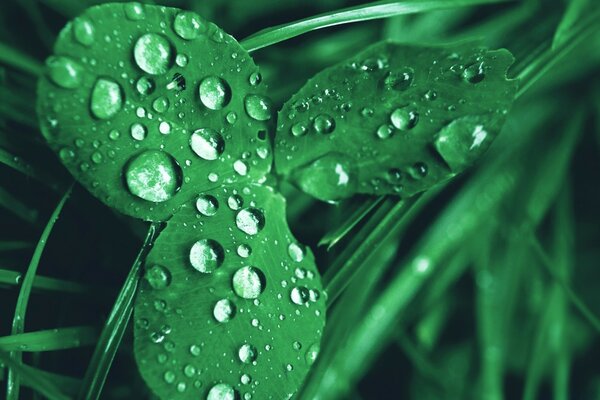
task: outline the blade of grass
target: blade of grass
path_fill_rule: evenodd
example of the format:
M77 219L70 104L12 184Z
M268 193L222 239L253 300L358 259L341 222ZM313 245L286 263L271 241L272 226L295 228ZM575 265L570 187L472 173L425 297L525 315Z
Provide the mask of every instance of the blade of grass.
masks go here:
M0 252L15 251L29 249L33 246L30 242L18 241L1 241L0 244Z
M0 207L4 208L22 220L28 223L33 225L37 220L38 214L37 210L31 208L25 204L4 188L0 187Z
M34 167L19 157L15 156L4 149L0 148L0 163L4 164L13 169L19 172L44 184L52 189L57 190L58 186L54 180L46 174L38 169Z
M61 328L24 333L0 337L0 350L5 351L41 352L46 351L51 351L88 346L96 342L98 336L97 331L94 327L86 326L79 326L75 327Z
M63 393L59 386L52 380L47 377L37 373L35 369L25 367L21 362L16 360L7 353L0 351L0 361L8 366L9 370L9 375L7 380L10 379L10 371L15 371L30 387L51 400L68 400L71 398Z
M588 0L570 0L564 13L563 17L558 26L555 33L552 44L552 49L555 49L563 43L563 41L568 40L570 31L583 16L585 10L588 5Z
M101 294L99 288L92 287L74 282L59 279L36 275L33 282L33 290L40 290L89 295L92 294ZM22 274L16 271L0 269L0 283L10 285L19 285L22 281Z
M95 400L99 398L112 363L132 314L134 301L142 271L142 266L148 253L151 249L162 228L162 223L152 223L149 229L144 242L126 278L123 286L107 319L90 362L77 398L81 400Z
M50 372L25 364L20 364L20 368L33 377L39 377L47 382L51 382L57 388L70 398L75 396L81 383L78 379L69 376ZM23 386L36 390L35 380L33 385L29 380L23 380ZM2 373L2 367L0 361L0 382L4 380L4 377ZM39 394L39 391L35 392Z
M437 0L416 0L394 1L379 1L322 14L290 23L264 29L244 39L240 43L247 51L252 52L265 47L284 41L311 31L333 26L344 24L392 17L393 16L470 6L498 3L511 0L449 0L445 1Z
M342 239L359 223L372 211L383 202L384 198L385 197L381 196L375 198L369 199L357 207L350 216L343 218L342 224L327 233L320 241L318 245L321 246L327 246L328 251Z
M15 49L4 43L0 42L0 63L2 63L12 67L20 71L28 73L37 76L41 75L43 71L43 67L41 63L29 56Z
M33 284L39 263L49 236L64 206L72 191L71 185L62 197L51 215L47 224L41 235L33 254L22 283L18 298L12 323L11 334L19 334L24 332L24 325L28 303ZM7 381L7 400L17 400L19 397L20 381L18 372L12 368L9 367ZM19 365L22 358L20 352L16 351L10 353L11 358Z

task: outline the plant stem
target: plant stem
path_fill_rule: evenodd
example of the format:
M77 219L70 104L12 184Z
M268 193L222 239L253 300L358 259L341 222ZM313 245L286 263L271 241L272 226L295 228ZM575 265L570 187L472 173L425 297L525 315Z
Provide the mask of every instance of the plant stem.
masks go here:
M19 334L24 332L24 325L28 303L38 266L48 238L65 204L71 193L73 185L71 185L62 197L50 218L40 238L32 256L31 260L21 286L15 309L11 332L12 335ZM18 374L13 368L9 368L7 380L7 400L15 400L19 399L20 379ZM13 352L9 355L16 363L20 364L22 358L20 352Z
M0 62L8 65L18 70L37 76L42 74L43 68L42 64L30 57L16 50L5 44L0 42Z
M415 0L395 1L385 0L352 7L307 18L301 20L264 29L244 39L240 43L249 53L254 51L295 37L315 30L338 25L371 20L387 18L395 16L463 7L504 2L513 0L449 0L445 1L435 0L427 0L423 1Z
M81 389L77 398L81 400L95 400L99 398L114 357L119 346L133 311L133 305L142 271L142 265L145 261L146 257L163 227L163 223L155 222L151 224L144 242L136 258L106 322L99 339L85 375Z

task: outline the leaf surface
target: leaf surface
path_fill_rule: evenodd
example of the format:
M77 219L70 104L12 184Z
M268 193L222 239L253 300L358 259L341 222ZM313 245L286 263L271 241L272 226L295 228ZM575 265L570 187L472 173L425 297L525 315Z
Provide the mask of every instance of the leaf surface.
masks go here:
M163 399L237 399L241 398L268 399L287 399L298 390L317 354L325 318L325 300L312 253L294 239L285 222L285 200L269 187L257 185L235 187L227 186L209 191L190 202L186 202L167 224L147 258L146 272L135 307L135 353L141 373L152 390Z
M506 50L491 51L473 47L471 43L439 47L427 47L403 45L391 42L381 42L344 62L320 72L286 103L280 112L275 144L275 169L303 190L321 200L334 201L357 193L378 194L396 194L409 197L459 173L476 161L489 146L501 128L516 91L518 82L506 79L506 71L513 61L512 55Z
M194 13L165 7L127 3L104 5L90 8L67 25L61 32L38 87L38 110L43 134L69 170L83 186L108 205L128 215L154 221L167 219L179 206L202 191L242 179L260 180L270 169L271 152L268 138L272 123L270 101L266 96L258 69L249 55L231 36Z

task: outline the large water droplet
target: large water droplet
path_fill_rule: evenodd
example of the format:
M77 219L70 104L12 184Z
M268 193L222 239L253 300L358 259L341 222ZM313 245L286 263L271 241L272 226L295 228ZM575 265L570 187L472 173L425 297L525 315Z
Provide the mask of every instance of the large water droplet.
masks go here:
M139 123L135 123L131 125L130 129L130 133L132 138L138 141L141 141L145 139L147 135L147 128L143 125Z
M153 33L147 33L139 38L136 43L134 49L134 58L138 66L145 72L154 75L163 74L167 72L173 59L171 45L167 39L161 35Z
M111 118L122 108L123 102L123 98L121 86L116 82L107 78L99 78L96 82L93 88L91 97L90 106L92 112L98 119L107 119Z
M288 249L288 254L293 261L297 262L301 262L304 258L305 253L303 247L300 245L296 243L293 242L289 244Z
M307 166L299 170L294 177L297 183L303 191L321 200L330 201L340 199L348 196L354 192L357 184L357 175L354 169L354 162L346 156L340 153L332 152L316 160Z
M260 121L264 121L269 120L272 116L272 104L269 98L259 95L254 94L250 94L245 97L244 102L245 109L247 114L253 119Z
M85 46L89 46L93 44L95 39L94 36L95 31L92 23L86 18L82 17L77 17L73 22L72 28L74 37L76 41Z
M59 86L68 89L73 89L78 87L81 85L83 77L83 69L79 63L68 57L60 56L52 56L47 59L46 64L48 68L50 79Z
M315 117L313 123L313 127L316 132L320 134L329 134L333 132L335 128L335 120L330 116L326 114L322 114Z
M411 86L414 76L414 72L411 68L407 68L401 71L392 71L387 74L384 79L384 83L387 88L395 90L402 91L407 90Z
M401 130L407 130L411 129L417 125L418 119L418 113L408 110L404 108L396 108L392 113L390 117L390 121L395 128Z
M148 282L152 288L157 289L163 289L169 286L171 282L171 274L168 269L160 265L155 264L149 267L146 271L145 277Z
M183 11L178 14L175 18L173 29L180 37L186 40L192 40L196 38L203 32L207 29L202 23L202 20L199 15L193 12Z
M491 142L490 137L480 118L468 116L453 121L440 130L436 136L434 146L439 154L454 172L459 172L472 163L486 150Z
M203 105L212 110L219 110L225 107L231 101L231 89L228 83L224 79L214 76L210 76L203 79L199 87L199 93L200 99Z
M210 239L202 239L195 242L191 248L189 255L190 262L193 267L200 272L205 273L211 273L223 264L225 252L222 246L217 241Z
M132 158L126 166L125 171L125 176L126 184L130 192L134 195L145 200L153 202L163 202L168 200L175 196L181 185L181 169L179 165L172 156L164 152L155 150L148 150Z
M143 5L137 2L131 2L133 3L128 3L124 4L124 11L127 18L131 20L136 21L141 20L145 18L145 14L144 10Z
M210 390L207 396L207 400L235 400L238 398L237 393L235 389L229 385L224 383L220 383L213 386Z
M256 347L255 347L250 344L246 343L241 346L238 351L238 355L240 360L241 361L245 364L250 364L256 361L258 354Z
M216 214L218 210L219 206L218 200L214 196L208 195L200 195L196 202L196 208L202 215L207 216L212 216Z
M256 208L250 207L241 210L237 213L236 218L236 226L243 232L249 235L255 235L263 229L265 224L265 220L264 213L260 210Z
M216 160L224 152L225 142L222 136L215 130L208 128L201 128L193 132L190 139L190 145L193 151L200 157L206 160Z
M236 271L233 277L232 284L234 292L239 296L246 299L256 299L264 291L266 284L266 279L262 271L255 267L249 266L245 266Z
M479 62L470 65L465 68L463 72L463 79L470 83L475 84L481 82L485 77L484 64L483 62Z
M221 323L225 323L230 321L234 317L236 310L234 303L227 299L220 299L215 305L213 309L213 314L216 320Z
M290 298L292 302L298 305L303 305L307 303L310 299L310 294L309 290L305 287L301 286L297 287L294 287L291 292L290 294Z

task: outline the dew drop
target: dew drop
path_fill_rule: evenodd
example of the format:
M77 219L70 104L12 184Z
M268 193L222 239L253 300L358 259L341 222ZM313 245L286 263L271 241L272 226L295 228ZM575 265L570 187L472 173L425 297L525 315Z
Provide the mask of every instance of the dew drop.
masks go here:
M131 2L133 3L128 3L124 4L124 11L127 18L131 20L136 21L141 20L145 18L145 13L143 7L143 5L137 2Z
M123 98L121 86L116 82L107 78L99 78L94 85L91 96L90 105L91 111L93 115L100 119L108 119L113 117L122 108L123 102Z
M207 396L207 400L236 400L238 396L236 390L228 384L220 383L213 386L210 390Z
M208 128L200 128L193 132L190 139L190 145L193 151L200 157L206 160L215 160L224 152L225 142L222 136L215 130Z
M178 14L175 18L173 28L176 34L182 38L186 40L192 40L198 37L202 33L206 30L206 27L202 24L202 20L199 15L193 12L183 11Z
M301 262L304 258L305 253L303 247L296 243L290 243L288 247L288 254L293 261L297 262Z
M415 127L418 121L418 113L413 111L409 111L403 108L396 108L392 113L390 117L390 121L395 128L401 130L407 130L411 129Z
M230 321L234 317L236 310L234 303L227 299L222 299L217 301L213 309L213 315L216 320L221 323L226 323Z
M309 291L306 287L300 286L298 287L294 287L291 292L290 294L290 298L292 302L298 305L303 305L307 303L310 299L310 295Z
M243 203L243 198L239 195L235 194L230 196L229 196L227 201L228 207L232 210L236 211L240 209L242 207Z
M50 79L57 85L63 88L72 89L79 87L81 85L83 78L83 69L79 63L68 57L60 56L52 56L47 59L46 64L48 68Z
M76 41L85 46L91 46L94 42L95 39L94 34L95 32L93 24L86 18L80 17L73 20L73 33Z
M165 112L169 109L169 101L166 97L162 96L155 99L152 104L152 109L153 107L154 111L161 114Z
M333 132L336 126L335 121L332 117L326 114L321 114L314 118L313 127L316 132L320 134L329 134Z
M157 289L163 289L169 286L171 282L171 274L168 269L160 265L155 264L149 267L146 271L145 277L148 282L152 288Z
M291 130L292 135L296 137L300 137L303 136L307 133L308 129L305 123L303 122L299 122L292 125Z
M230 102L232 93L229 84L224 79L214 76L210 76L203 79L199 86L199 94L202 104L206 107L212 110L219 110L225 107Z
M150 78L144 76L140 78L139 78L136 83L136 89L140 95L147 95L151 94L154 90L155 89L155 85L154 81Z
M428 171L427 165L421 162L417 162L408 168L408 172L411 177L416 180L419 180L423 178L427 175Z
M259 95L254 94L250 94L245 97L244 101L244 105L246 112L252 119L260 121L265 121L271 119L272 115L272 105L271 101L267 97Z
M69 161L74 159L76 154L75 153L72 148L66 147L64 148L62 148L59 152L59 156L62 161Z
M256 347L246 343L241 346L238 351L238 355L241 362L245 364L250 364L256 361L258 354Z
M305 192L325 201L331 201L346 197L353 193L357 184L357 177L354 168L354 164L350 158L340 153L332 152L321 157L299 171L294 177L299 187Z
M181 184L181 168L172 156L164 152L155 150L148 150L132 158L125 167L125 179L127 187L132 194L142 199L153 202L163 202L173 198L180 188Z
M378 127L376 133L377 137L381 138L382 139L386 139L392 136L393 134L393 127L387 124L383 124Z
M241 176L246 176L248 172L248 166L244 161L240 160L236 160L233 164L233 168L235 172L239 174Z
M147 130L145 126L139 123L135 123L131 125L130 129L130 133L133 139L138 140L136 141L141 141L145 139L147 135Z
M237 270L234 275L232 281L233 291L239 296L246 299L256 299L264 291L266 284L266 279L262 271L258 268L250 266L246 266Z
M200 346L193 344L195 345L191 345L189 349L191 355L194 356L199 356L201 352L201 350Z
M212 216L216 214L218 210L219 206L218 200L214 196L208 195L200 195L196 202L196 208L202 215L207 216Z
M159 132L162 134L169 134L171 131L171 126L168 122L164 121L161 121L159 125Z
M397 72L395 71L390 72L385 76L384 81L385 86L390 89L401 91L407 90L411 85L413 81L414 76L414 72L411 68L407 68L402 71Z
M247 258L251 255L252 251L251 247L245 244L240 244L237 248L237 255L243 258Z
M243 374L240 379L240 382L245 385L249 384L253 381L252 380L251 376L247 374Z
M265 220L264 213L260 210L256 208L250 207L241 210L237 213L236 218L236 226L243 232L249 235L255 235L263 229L265 225Z
M305 361L306 361L308 365L313 365L316 360L318 357L320 351L320 347L318 343L315 343L308 347L306 354L305 355Z
M221 244L214 240L210 239L202 239L194 243L191 248L189 255L189 259L192 266L194 268L200 272L205 273L211 273L223 264L225 252Z
M452 171L459 172L475 161L488 147L490 143L490 136L483 124L481 118L469 116L466 116L455 120L440 130L436 136L434 143L434 147Z
M474 63L464 68L462 75L464 80L470 83L475 84L481 82L485 77L484 65L484 62Z
M175 381L176 377L175 373L172 371L166 371L164 374L164 379L166 383L172 383Z
M147 33L139 38L136 43L134 49L134 58L139 68L145 72L152 75L157 75L166 73L168 70L172 61L172 52L171 45L167 39L161 35L153 33Z

